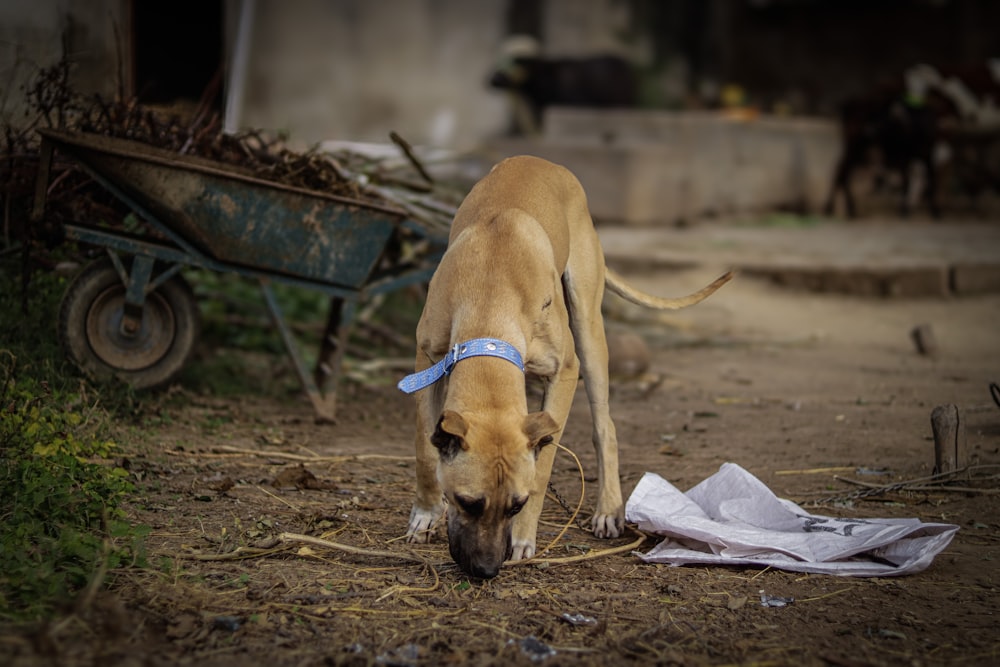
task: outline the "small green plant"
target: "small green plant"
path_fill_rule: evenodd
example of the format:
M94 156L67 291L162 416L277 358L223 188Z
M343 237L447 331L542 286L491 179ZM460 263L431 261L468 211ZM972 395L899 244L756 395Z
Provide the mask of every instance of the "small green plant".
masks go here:
M124 565L143 564L142 531L131 528L119 506L132 489L125 470L103 461L115 450L115 443L87 433L83 415L66 407L59 397L37 390L31 380L19 382L9 370L16 360L7 352L7 370L0 378L0 551L0 560L4 565L0 579L0 618L7 620L37 620L50 614L94 583L94 576Z
M62 287L60 279L50 274L35 275L26 302L22 302L20 282L9 265L0 268L0 500L0 621L21 622L48 618L82 595L103 585L106 573L119 567L145 564L144 539L149 529L129 525L121 506L132 489L127 472L110 460L118 449L112 438L109 413L98 407L95 390L68 370L51 328Z

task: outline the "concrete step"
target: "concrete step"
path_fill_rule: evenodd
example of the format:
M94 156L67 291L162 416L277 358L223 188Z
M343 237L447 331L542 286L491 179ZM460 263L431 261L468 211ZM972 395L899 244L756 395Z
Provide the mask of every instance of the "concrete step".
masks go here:
M683 268L695 266L731 267L782 286L802 290L884 297L947 297L1000 292L1000 222L968 222L945 223L889 220L854 222L823 220L800 226L708 222L685 228L602 225L598 228L609 266L634 268L643 265L662 268Z

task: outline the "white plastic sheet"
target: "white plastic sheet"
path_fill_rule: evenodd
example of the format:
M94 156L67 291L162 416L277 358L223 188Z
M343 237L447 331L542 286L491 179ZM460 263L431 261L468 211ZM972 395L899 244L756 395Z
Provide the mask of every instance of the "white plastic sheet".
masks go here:
M714 564L768 566L785 570L846 576L896 576L916 573L928 567L935 556L949 544L958 529L957 525L921 522L917 519L843 519L810 514L790 501L776 497L763 483L735 463L724 463L717 473L684 493L656 474L646 472L626 503L626 519L637 524L640 530L666 536L665 540L640 558L647 562L672 564Z

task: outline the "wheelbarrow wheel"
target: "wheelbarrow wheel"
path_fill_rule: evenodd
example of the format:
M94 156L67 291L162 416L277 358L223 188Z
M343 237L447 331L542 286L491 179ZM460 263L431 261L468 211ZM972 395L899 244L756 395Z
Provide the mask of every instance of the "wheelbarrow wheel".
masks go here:
M190 286L177 274L145 297L140 326L130 333L124 325L126 289L110 259L101 259L90 264L72 281L62 299L59 316L59 335L62 346L73 363L85 374L96 379L119 378L137 389L156 388L169 383L181 370L191 354L199 333L200 324L197 304Z

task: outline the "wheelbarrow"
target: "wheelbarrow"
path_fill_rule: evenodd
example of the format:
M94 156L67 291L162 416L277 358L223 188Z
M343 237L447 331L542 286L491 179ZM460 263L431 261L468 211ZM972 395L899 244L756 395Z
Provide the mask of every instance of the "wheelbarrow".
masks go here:
M363 299L429 280L446 242L393 206L288 186L254 177L249 171L193 156L185 156L136 142L83 133L43 129L32 221L43 220L54 151L70 159L150 226L143 232L89 223L65 223L65 239L105 248L108 254L85 267L68 286L59 311L59 336L71 360L86 374L97 377L116 376L138 389L161 386L173 380L190 356L199 334L199 313L193 293L180 271L191 266L255 279L301 383L314 408L317 421L334 421L336 408L336 384L355 309ZM271 287L276 282L320 291L330 296L330 310L316 368L310 374ZM427 240L430 251L419 261L402 266L379 266L388 243L402 230Z

